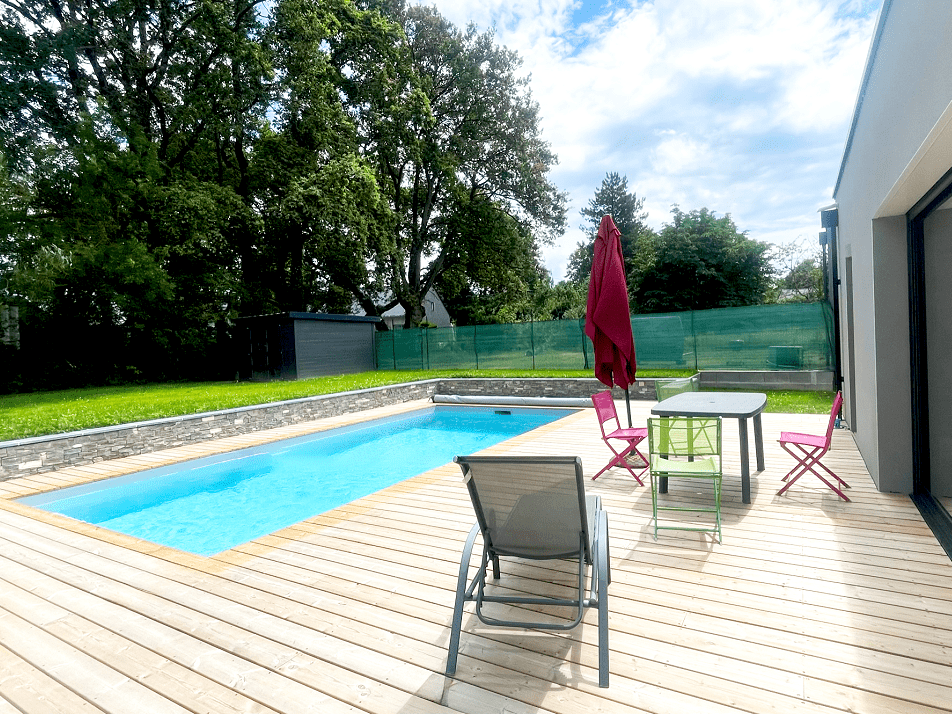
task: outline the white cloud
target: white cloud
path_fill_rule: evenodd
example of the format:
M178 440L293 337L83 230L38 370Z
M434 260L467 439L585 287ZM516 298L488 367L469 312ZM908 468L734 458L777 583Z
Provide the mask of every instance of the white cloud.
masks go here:
M652 152L652 161L651 168L653 172L677 176L695 170L700 166L709 165L713 157L709 147L690 137L669 132L665 133L670 134L657 143Z
M608 171L627 175L629 188L645 199L650 224L657 228L670 217L670 206L676 202L684 210L706 207L720 215L730 212L737 225L759 241L784 242L818 234L817 208L829 202L879 3L868 0L799 0L787 3L774 0L673 0L586 3L555 0L425 0L461 27L472 21L484 30L495 26L497 41L520 53L542 118L543 134L561 159L551 178L571 196L568 233L559 244L545 251L547 265L557 281L563 277L567 257L581 238L579 210L591 198Z

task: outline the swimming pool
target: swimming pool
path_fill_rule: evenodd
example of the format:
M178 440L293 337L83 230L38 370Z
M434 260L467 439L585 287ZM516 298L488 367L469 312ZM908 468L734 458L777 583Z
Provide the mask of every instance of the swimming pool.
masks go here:
M455 455L473 453L577 411L568 409L548 409L435 406L398 416L385 418L19 499L23 503L164 545L202 555L218 553L352 501L451 461Z

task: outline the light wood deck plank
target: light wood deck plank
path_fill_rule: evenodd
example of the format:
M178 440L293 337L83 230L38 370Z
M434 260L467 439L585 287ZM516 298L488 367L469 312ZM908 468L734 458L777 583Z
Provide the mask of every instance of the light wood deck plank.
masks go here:
M588 712L915 713L952 711L952 565L907 497L877 493L847 432L837 432L828 463L852 485L849 504L806 476L783 497L775 496L791 460L775 443L780 430L823 431L825 416L763 415L767 471L752 476L752 504L741 504L736 426L725 427L724 544L684 533L649 536L650 492L617 468L587 484L609 511L613 581L610 590L611 688L597 688L597 632L591 612L581 627L563 634L495 630L466 615L456 678L442 676L459 553L474 516L457 467L451 464L209 559L193 556L9 502L0 502L0 608L0 713L62 711L326 712L511 714ZM2 483L0 497L6 498L354 422L367 416L346 416ZM581 454L587 473L594 473L609 457L590 409L489 449L495 452ZM564 567L529 563L505 569L502 587L526 592L544 576L543 591L555 592L572 578ZM635 421L644 421L652 402L631 404ZM421 406L417 404L368 412L388 415ZM147 709L137 697L159 697L164 704ZM27 634L42 647L11 646ZM133 694L123 705L117 692Z
M70 690L55 679L32 665L17 654L0 645L0 700L17 712L27 712L31 714L71 714L79 712L83 714L102 714L103 710L93 705Z

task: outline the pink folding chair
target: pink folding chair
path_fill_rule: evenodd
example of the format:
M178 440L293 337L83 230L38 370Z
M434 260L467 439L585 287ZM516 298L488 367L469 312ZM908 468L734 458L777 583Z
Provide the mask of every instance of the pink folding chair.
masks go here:
M842 393L838 392L834 400L829 422L825 436L786 432L782 432L779 444L798 461L797 465L782 479L787 482L777 495L781 495L803 475L809 471L815 475L824 483L846 501L851 501L839 488L821 475L814 467L818 466L834 479L842 488L849 488L848 484L819 461L830 448L836 417L842 405Z
M617 415L612 397L611 390L595 393L592 397L603 439L615 456L597 473L592 477L592 481L613 466L620 466L626 468L640 485L644 485L640 477L647 470L649 462L637 448L637 444L647 437L647 428L622 428ZM634 453L641 458L645 465L640 474L636 474L624 458ZM627 445L620 450L616 449L612 441L623 442ZM609 424L610 431L606 431L606 424Z

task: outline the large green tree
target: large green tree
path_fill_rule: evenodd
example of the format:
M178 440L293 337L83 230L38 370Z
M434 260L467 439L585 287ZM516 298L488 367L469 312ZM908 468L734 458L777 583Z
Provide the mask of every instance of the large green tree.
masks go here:
M58 0L4 0L4 28L0 36L0 131L10 162L19 169L39 142L59 148L82 146L89 130L98 138L111 137L126 151L153 151L166 171L184 165L199 142L208 139L214 146L223 172L239 161L270 73L255 37L260 30L256 12L263 0L206 0L196 3L173 0L91 0L81 3L63 3Z
M242 293L241 271L251 260L256 225L248 194L248 151L269 102L270 69L258 39L260 29L256 0L206 0L198 4L170 0L99 0L65 5L57 0L5 0L0 45L0 139L15 182L28 186L29 204L7 257L15 266L6 298L20 304L27 352L34 347L52 376L90 381L171 376L196 375L189 365L201 365L213 336L207 326L231 314ZM42 352L42 341L60 332L64 337L58 350Z
M715 214L704 208L686 213L674 205L671 219L651 242L651 251L645 251L644 260L630 288L634 293L635 311L644 313L691 310L762 304L770 287L773 269L769 261L771 246L751 239L735 225L729 214L718 218Z
M513 276L537 257L539 243L549 242L564 229L565 198L547 178L557 159L541 136L537 104L532 100L527 79L518 75L520 60L514 52L495 44L493 33L478 33L473 26L462 32L431 8L388 2L384 7L403 29L406 64L394 72L388 92L400 99L395 113L378 105L390 95L379 96L361 109L361 130L374 159L380 185L395 218L394 240L381 261L393 302L378 306L382 310L397 304L404 306L408 328L423 320L423 297L443 274L455 273L454 283L473 294L492 289L485 279L498 284L500 277Z
M275 6L272 24L266 36L278 78L277 100L272 107L270 124L261 132L251 163L251 187L264 225L257 256L261 265L253 305L246 305L246 311L305 310L348 312L355 300L375 314L374 296L381 291L379 261L390 252L392 225L387 204L380 195L373 166L364 156L354 105L365 104L374 96L371 89L386 84L385 80L399 64L400 29L373 11L362 10L347 0L333 0L319 4L309 0L282 0Z
M355 301L372 315L402 303L410 326L422 319L422 297L439 279L486 312L518 302L544 277L538 249L564 225L564 197L547 178L555 157L539 134L538 112L515 54L494 44L493 35L455 28L432 9L408 7L400 0L201 0L102 0L65 4L58 0L3 0L0 4L0 197L0 300L18 305L23 323L24 363L66 382L205 376L190 367L205 364L231 316L298 309L349 311ZM57 350L42 350L54 334L64 337Z

